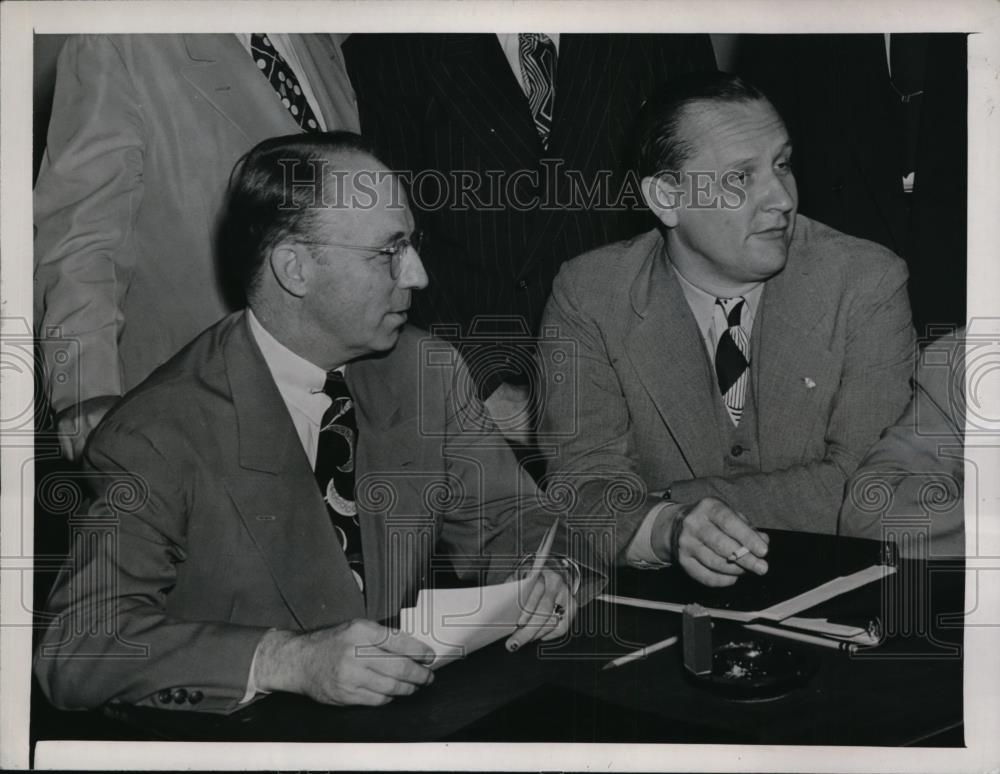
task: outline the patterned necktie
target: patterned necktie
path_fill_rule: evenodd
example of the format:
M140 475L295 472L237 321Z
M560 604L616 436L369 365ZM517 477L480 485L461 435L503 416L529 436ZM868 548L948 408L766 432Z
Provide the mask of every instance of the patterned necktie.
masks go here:
M525 85L525 91L535 125L542 142L543 148L547 149L553 115L555 71L556 65L556 49L552 40L545 35L537 33L520 33L518 37L521 69Z
M355 500L355 454L357 443L357 427L354 404L341 372L331 371L327 376L323 391L333 400L323 417L319 437L315 469L315 475L328 510L332 523L359 587L364 591L364 573L360 530Z
M273 45L267 35L255 33L250 37L250 46L254 60L298 125L306 132L318 132L320 128L315 115L306 97L291 68Z
M733 423L738 426L742 415L745 401L749 361L749 344L747 336L740 323L745 302L743 297L726 299L717 298L715 303L723 309L727 326L718 339L715 361L715 367L719 388Z

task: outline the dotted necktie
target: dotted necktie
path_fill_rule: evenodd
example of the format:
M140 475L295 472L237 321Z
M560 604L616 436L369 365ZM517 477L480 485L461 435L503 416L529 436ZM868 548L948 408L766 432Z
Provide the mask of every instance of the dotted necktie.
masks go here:
M355 499L355 456L358 434L354 404L341 372L329 372L323 390L333 401L323 416L319 436L315 469L315 475L328 510L332 523L359 587L364 591L364 573L360 530Z
M719 388L734 425L738 425L741 419L745 401L749 361L749 344L747 336L740 323L745 302L743 297L725 299L717 298L715 303L723 309L727 326L718 339L715 361L715 367Z
M273 45L267 35L255 33L250 37L250 46L255 63L271 84L283 104L301 128L307 132L318 132L320 128L313 110L309 104L298 80L285 60Z
M556 49L552 40L545 35L537 33L520 33L518 37L521 69L525 85L525 91L535 125L542 142L543 148L547 149L552 124L554 97L554 88L556 61Z

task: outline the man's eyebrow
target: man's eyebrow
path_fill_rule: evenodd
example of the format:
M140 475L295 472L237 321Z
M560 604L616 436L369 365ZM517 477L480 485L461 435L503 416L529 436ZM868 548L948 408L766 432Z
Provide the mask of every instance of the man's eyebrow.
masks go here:
M397 231L386 237L382 240L384 244L392 244L396 242L405 237L409 237L409 234L405 232L396 230Z
M755 155L749 155L744 157L740 157L730 161L726 162L725 166L730 169L734 169L747 167L751 167L761 162L761 156ZM790 153L793 149L792 140L788 140L779 145L771 158L777 158L786 153Z

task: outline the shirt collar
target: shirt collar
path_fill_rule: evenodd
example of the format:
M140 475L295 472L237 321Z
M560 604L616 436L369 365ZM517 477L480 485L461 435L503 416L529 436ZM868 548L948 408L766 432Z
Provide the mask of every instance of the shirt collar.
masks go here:
M271 374L284 400L319 421L331 401L323 392L327 372L289 349L268 332L255 316L249 307L246 313L251 333L258 345Z
M708 337L712 328L717 297L699 288L690 282L671 264L680 284L682 291L702 334ZM762 295L765 283L761 282L742 295L745 300L741 327L749 333Z

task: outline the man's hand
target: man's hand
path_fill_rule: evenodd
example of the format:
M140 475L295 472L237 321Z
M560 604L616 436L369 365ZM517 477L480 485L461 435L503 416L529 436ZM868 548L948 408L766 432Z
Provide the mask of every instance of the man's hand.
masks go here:
M306 695L318 702L337 705L384 705L397 696L409 695L433 681L433 672L427 667L434 659L433 650L404 633L393 631L370 620L358 619L340 625L304 634L281 631L268 632L261 641L254 666L254 681L259 691L281 690Z
M501 383L493 393L485 399L484 404L490 416L506 439L515 443L526 444L531 442L531 417L528 387Z
M655 518L652 535L653 549L662 560L679 563L691 577L708 586L731 586L746 569L761 576L767 572L768 566L764 559L768 550L768 536L753 529L743 516L718 499L709 497L680 509L668 509ZM749 553L740 550L745 547Z
M522 611L517 624L518 628L508 639L506 643L507 649L512 652L529 642L540 638L544 641L552 640L563 636L567 633L577 610L577 604L571 593L571 589L562 573L554 569L543 569L532 584L526 590L526 595L522 602Z
M81 457L88 437L104 416L121 398L115 396L103 396L86 400L62 411L55 418L56 429L63 456L70 461L76 461Z

